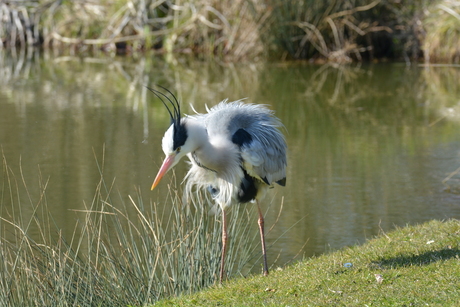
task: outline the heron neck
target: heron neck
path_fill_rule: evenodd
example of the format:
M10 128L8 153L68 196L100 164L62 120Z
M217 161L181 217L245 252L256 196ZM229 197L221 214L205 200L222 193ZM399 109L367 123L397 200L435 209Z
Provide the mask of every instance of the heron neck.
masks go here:
M210 136L205 126L198 122L191 119L187 125L189 136L194 142L196 144L196 148L192 153L198 161L194 160L206 168L218 172L218 173L226 170L233 161L239 161L233 157L238 154L233 143L221 136Z

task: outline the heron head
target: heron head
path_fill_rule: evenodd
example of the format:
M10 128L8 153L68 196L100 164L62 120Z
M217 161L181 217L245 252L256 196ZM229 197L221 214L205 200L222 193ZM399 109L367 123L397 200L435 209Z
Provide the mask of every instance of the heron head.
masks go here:
M184 120L178 122L174 122L168 129L165 133L162 140L162 148L166 156L164 161L152 185L151 189L153 190L160 181L163 176L180 161L181 158L191 151L188 147L190 147L188 140L188 135Z
M188 137L187 130L185 126L185 121L181 117L181 111L179 102L171 91L161 86L158 86L166 92L159 91L149 87L146 87L159 98L169 113L171 121L171 125L165 133L162 142L162 147L166 157L152 185L151 189L153 190L167 172L178 163L181 158L188 152L183 150Z

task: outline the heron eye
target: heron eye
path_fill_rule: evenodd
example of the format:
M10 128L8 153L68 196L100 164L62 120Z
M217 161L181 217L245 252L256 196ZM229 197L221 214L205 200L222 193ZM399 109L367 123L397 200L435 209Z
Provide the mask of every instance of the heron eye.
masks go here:
M177 153L179 153L181 151L181 147L177 147L176 152Z

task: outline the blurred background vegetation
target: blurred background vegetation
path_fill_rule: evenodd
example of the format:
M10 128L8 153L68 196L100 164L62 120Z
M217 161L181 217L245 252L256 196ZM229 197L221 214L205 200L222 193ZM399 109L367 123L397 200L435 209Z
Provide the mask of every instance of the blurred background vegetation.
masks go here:
M169 1L165 0L79 0L75 1L55 0L15 0L0 3L0 47L9 49L37 47L49 49L59 53L81 54L99 52L130 55L151 50L163 54L184 53L202 57L213 57L229 61L276 59L306 59L318 62L326 61L343 62L370 60L394 60L459 63L460 50L460 1L450 0L431 1L427 0L329 0L325 1L309 0L238 0L234 1L204 0Z

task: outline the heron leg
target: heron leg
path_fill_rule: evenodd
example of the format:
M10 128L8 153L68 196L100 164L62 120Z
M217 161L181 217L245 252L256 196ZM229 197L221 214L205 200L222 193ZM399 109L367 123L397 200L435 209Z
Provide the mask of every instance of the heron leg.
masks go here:
M227 232L227 228L226 213L224 209L222 209L222 250L221 259L220 278L220 282L222 283L224 276L224 270L225 258L227 247L227 238L228 240Z
M259 217L258 222L261 240L262 250L263 256L263 260L264 270L263 272L264 276L267 276L269 274L267 262L266 247L265 243L264 224L264 219L263 214L258 201L255 202L257 202Z

